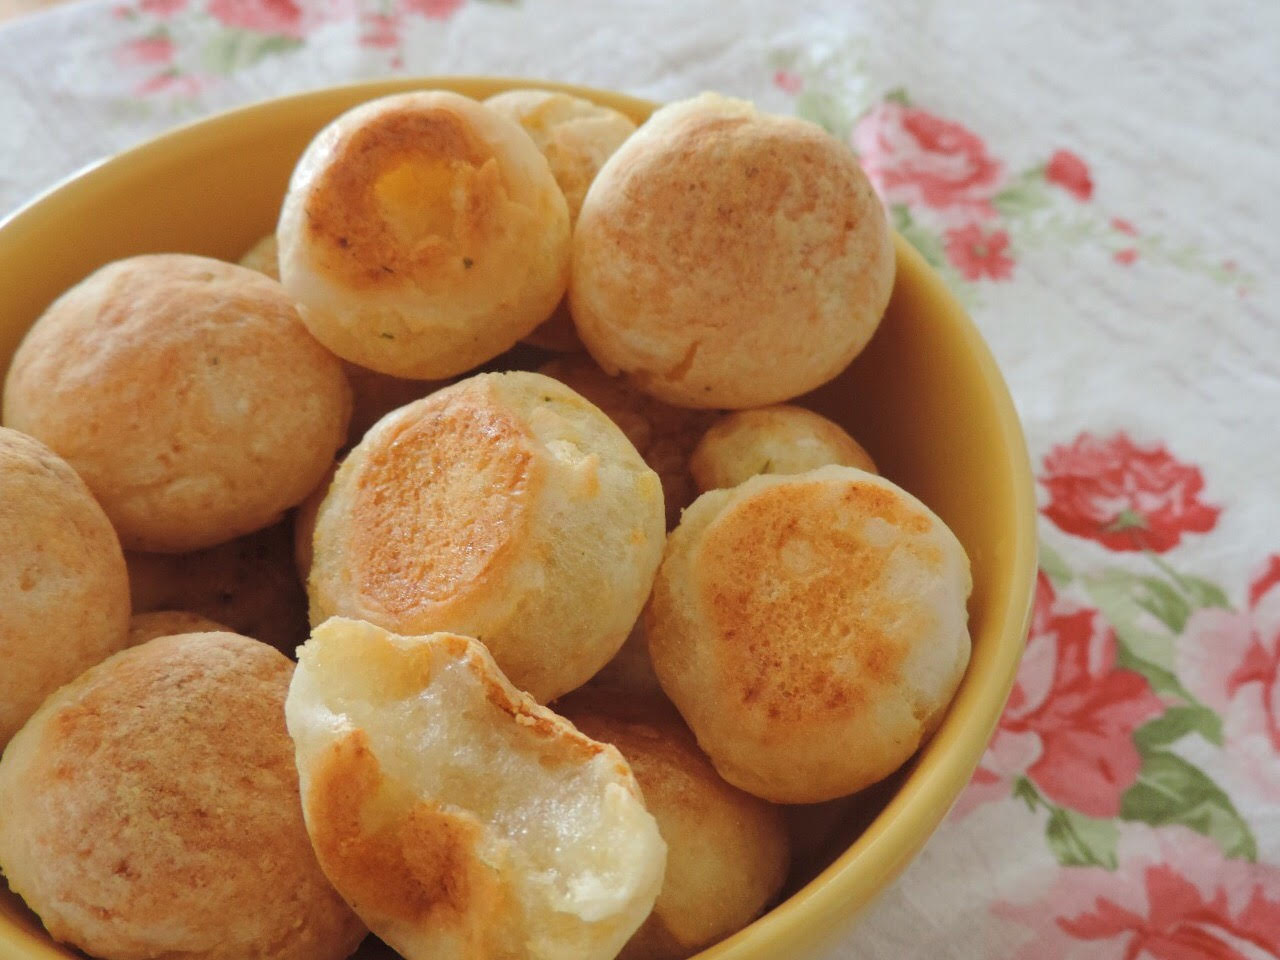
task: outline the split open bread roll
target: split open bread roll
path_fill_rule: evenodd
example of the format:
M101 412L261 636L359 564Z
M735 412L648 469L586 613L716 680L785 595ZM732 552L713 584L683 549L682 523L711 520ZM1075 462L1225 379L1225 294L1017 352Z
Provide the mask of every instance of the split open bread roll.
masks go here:
M151 253L107 264L64 294L36 321L17 350L4 387L4 423L41 439L75 468L100 502L126 549L180 553L212 546L270 525L313 490L345 438L350 411L350 390L337 360L307 333L292 302L278 283L252 270L205 257Z
M51 695L10 744L0 763L0 867L13 890L36 912L52 936L105 960L136 960L162 957L176 960L343 960L368 932L324 878L303 824L294 751L284 724L284 704L294 666L275 649L227 632L163 636L110 657Z
M762 113L746 102L706 93L659 109L607 161L587 193L575 228L570 303L577 330L588 350L608 373L625 372L644 390L672 404L702 408L744 408L785 401L834 378L872 337L888 302L896 269L892 237L880 202L848 146L810 121Z
M0 587L0 751L50 692L126 645L130 612L128 577L119 541L106 515L75 471L42 443L17 431L0 427Z
M295 740L305 819L324 872L366 923L407 960L490 960L501 957L553 960L611 960L648 914L661 886L666 849L630 769L615 748L593 741L510 685L481 643L449 633L405 638L362 622L335 618L318 627L303 648L286 705L288 729Z
M874 474L878 472L872 458L840 425L812 411L793 405L775 405L727 413L716 421L701 439L690 457L689 468L699 491L734 487L756 474L796 474L830 464L850 465Z
M756 476L735 488L704 493L687 510L670 539L643 622L650 655L662 685L726 781L779 803L815 803L851 793L880 780L901 766L935 728L959 683L970 654L966 601L972 586L968 558L952 531L920 501L885 479L849 467L829 466L795 476Z
M665 700L585 688L556 703L556 709L588 737L615 746L630 765L644 796L646 806L657 822L668 851L665 879L652 913L619 955L620 960L681 960L751 923L782 887L789 865L789 842L782 809L729 785L720 777L674 709Z
M544 703L584 683L618 651L642 609L661 555L665 534L661 484L617 426L596 407L556 380L534 373L479 374L393 412L378 423L342 462L318 510L308 588L313 626L334 615L356 617L405 634L451 630L482 640L514 684Z
M280 275L313 335L340 357L378 372L414 379L444 379L468 370L506 350L549 316L566 289L571 231L567 206L544 157L520 125L472 99L447 91L417 91L381 98L358 106L332 122L310 144L294 170L277 227Z

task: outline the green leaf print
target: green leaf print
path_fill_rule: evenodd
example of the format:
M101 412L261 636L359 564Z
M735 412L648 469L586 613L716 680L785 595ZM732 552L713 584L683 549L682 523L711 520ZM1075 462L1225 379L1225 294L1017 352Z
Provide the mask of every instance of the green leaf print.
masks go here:
M1099 866L1109 870L1117 868L1116 846L1118 831L1115 821L1091 818L1065 808L1053 807L1045 832L1047 844L1062 866Z
M1084 586L1092 601L1112 625L1123 648L1138 660L1152 664L1166 671L1173 671L1173 635L1185 624L1186 614L1185 603L1181 607L1169 601L1170 590L1159 581L1133 574L1123 569L1110 568L1084 578ZM1166 630L1156 630L1145 614L1151 614ZM1160 584L1163 590L1151 587L1147 580Z
M1070 583L1074 578L1074 573L1061 554L1044 542L1039 542L1039 567L1056 587L1061 587Z
M820 89L807 88L796 96L794 108L796 115L818 124L834 135L842 139L847 139L852 128L854 119L840 99Z
M1042 806L1050 814L1045 829L1046 844L1062 866L1099 866L1112 871L1117 867L1116 846L1118 831L1114 821L1093 818L1054 804L1045 798L1027 776L1021 776L1013 782L1013 795L1025 802L1031 812Z
M1215 712L1201 705L1169 707L1165 713L1134 731L1134 742L1141 751L1169 745L1191 733L1198 733L1207 741L1220 747L1223 742L1221 719Z
M229 74L258 62L267 56L279 54L300 48L303 44L302 39L279 34L264 34L243 30L224 30L214 35L203 50L203 61L209 70L220 73Z
M1175 754L1160 749L1144 752L1143 764L1136 782L1122 797L1120 816L1123 820L1144 822L1153 826L1176 824L1188 827L1216 841L1227 856L1255 860L1257 855L1256 841L1248 825L1240 815L1227 795L1201 770Z

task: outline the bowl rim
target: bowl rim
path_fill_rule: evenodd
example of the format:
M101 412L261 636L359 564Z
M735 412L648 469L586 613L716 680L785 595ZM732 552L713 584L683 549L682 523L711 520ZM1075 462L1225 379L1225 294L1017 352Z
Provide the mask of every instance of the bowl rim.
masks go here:
M939 276L911 244L895 232L895 247L899 273L910 273L961 331L965 346L977 364L996 416L1014 494L1008 507L1013 518L1012 573L1004 604L992 616L1000 625L997 647L982 675L967 674L961 691L938 731L913 759L911 772L889 802L864 830L832 863L779 904L738 932L695 955L691 960L751 960L795 956L802 944L811 946L839 934L858 911L866 907L913 858L949 810L980 761L1010 693L1025 643L1037 566L1035 487L1028 450L1013 400L992 353L973 322ZM373 79L309 89L230 108L182 123L109 157L96 159L52 184L0 220L0 233L22 232L24 223L54 198L105 188L126 168L169 150L174 140L217 135L219 130L301 103L366 95L366 99L409 90L526 87L568 92L639 116L660 108L661 103L590 86L520 77L481 75L434 75ZM0 958L34 956L10 952L4 938L0 940ZM0 935L14 929L0 917Z

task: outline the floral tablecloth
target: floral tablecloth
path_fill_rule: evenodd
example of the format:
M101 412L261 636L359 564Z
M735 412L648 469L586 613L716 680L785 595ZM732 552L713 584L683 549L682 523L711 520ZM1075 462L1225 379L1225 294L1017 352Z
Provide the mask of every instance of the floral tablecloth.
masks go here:
M0 28L0 212L83 164L191 117L269 95L386 73L502 73L586 82L665 100L711 87L814 119L853 144L901 230L942 273L968 305L1004 368L1026 427L1040 484L1042 565L1028 650L1004 718L969 789L918 860L834 953L833 957L1222 960L1280 957L1280 302L1272 269L1280 260L1280 5L1203 0L1002 4L903 0L757 2L544 0L86 0Z

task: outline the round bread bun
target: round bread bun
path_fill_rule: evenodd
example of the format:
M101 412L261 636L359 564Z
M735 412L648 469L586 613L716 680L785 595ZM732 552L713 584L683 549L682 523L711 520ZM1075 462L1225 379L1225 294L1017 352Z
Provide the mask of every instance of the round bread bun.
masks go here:
M779 892L789 870L789 842L782 809L729 785L717 773L673 708L664 700L648 700L583 689L556 703L556 710L589 738L615 746L629 763L668 849L666 873L653 912L619 955L619 960L681 960L748 925Z
M256 272L205 257L151 253L104 266L58 299L27 333L14 358L4 390L4 423L39 438L76 468L104 509L126 549L179 553L211 546L272 524L313 489L346 436L351 394L338 361L309 336L281 285Z
M850 467L829 466L795 476L755 476L734 489L706 492L689 507L670 539L643 622L651 659L664 688L726 781L777 803L815 803L852 793L885 777L903 764L938 724L967 666L970 650L966 604L972 585L967 554L952 532L924 504L889 481Z
M284 705L293 667L281 654L260 643L228 632L164 636L112 656L51 695L10 744L0 764L0 865L10 886L40 918L52 937L105 960L163 957L188 960L340 960L350 955L367 931L322 875L303 825L293 750L284 724Z
M742 408L780 402L808 391L836 376L867 343L882 317L893 285L896 257L884 211L849 147L808 120L758 113L751 104L709 93L659 109L604 165L584 200L575 230L570 302L578 332L589 352L608 373L625 372L640 388L672 404L701 408Z
M195 613L272 646L289 656L308 636L307 597L294 567L292 531L287 521L245 537L206 550L180 555L153 554L130 552L126 554L133 607L138 613L179 610Z
M278 281L280 277L278 259L278 247L275 232L263 236L241 256L238 262L241 266L254 270Z
M119 541L105 514L75 470L41 443L14 430L0 429L0 665L0 751L50 693L127 644L130 610L128 579Z
M344 359L386 374L413 379L440 379L457 375L506 350L549 316L566 289L570 250L569 210L543 156L519 125L474 100L444 90L396 94L361 105L337 118L312 141L294 170L277 229L281 278L315 337Z
M586 355L557 358L540 367L538 371L564 383L599 407L619 426L662 482L668 528L678 523L681 512L697 495L689 467L690 455L716 416L712 412L675 407L648 396L622 377L611 377Z
M158 610L145 613L136 614L130 619L128 638L129 647L137 646L158 637L191 633L230 632L226 626L196 613L178 610Z
M758 474L797 474L830 464L849 465L873 474L878 472L872 459L863 448L836 423L812 411L794 405L776 405L724 414L704 435L690 457L690 471L699 492L733 487Z
M303 647L285 708L301 778L303 811L315 851L327 876L374 932L408 960L538 957L542 960L611 960L648 914L661 886L666 849L627 764L613 747L594 742L511 686L481 643L454 634L400 637L367 623L336 618L319 626Z
M596 407L556 380L532 372L475 375L390 414L373 427L342 463L320 507L313 537L314 556L308 583L312 624L336 615L356 617L405 634L454 630L482 640L513 682L543 703L584 683L616 653L633 626L649 592L665 539L661 484L617 426Z

